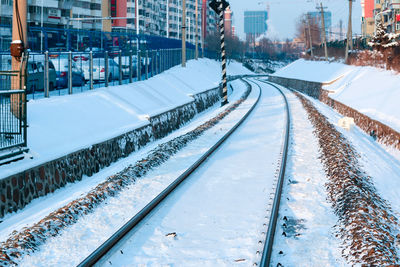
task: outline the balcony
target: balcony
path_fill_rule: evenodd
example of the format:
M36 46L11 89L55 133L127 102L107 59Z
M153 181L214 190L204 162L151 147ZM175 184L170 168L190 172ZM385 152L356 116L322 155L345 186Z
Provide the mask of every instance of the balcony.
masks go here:
M391 0L390 5L389 3L389 8L392 9L400 9L400 0Z

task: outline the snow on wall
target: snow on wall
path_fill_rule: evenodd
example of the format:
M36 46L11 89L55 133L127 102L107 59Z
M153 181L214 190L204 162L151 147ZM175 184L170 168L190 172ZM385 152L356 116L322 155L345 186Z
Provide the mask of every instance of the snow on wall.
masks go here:
M382 126L385 125L398 133L400 132L400 107L397 100L400 99L400 88L398 85L400 82L400 75L392 71L388 71L372 67L351 66L340 63L332 63L320 61L308 61L301 59L280 70L271 76L271 80L279 77L319 83L323 83L322 89L329 91L329 98L343 105L360 113L358 116L366 115L365 120L373 120L379 122L372 125L383 123L378 126L364 127L367 132L368 128L385 128L380 131L390 131ZM328 104L333 103L331 100Z
M311 61L300 59L280 69L270 76L284 77L287 78L303 80L324 83L329 83L345 75L352 70L353 66L346 65L341 63L321 61Z
M364 114L334 99L329 96L329 91L322 89L323 85L322 83L312 82L294 79L279 77L270 77L270 81L286 87L294 89L319 100L331 107L344 116L354 118L355 124L368 134L374 135L377 140L382 143L400 150L400 133L379 121L375 120Z
M29 120L28 143L33 160L27 159L0 167L0 217L7 213L22 208L33 199L47 194L68 183L80 180L84 174L90 176L120 158L126 156L154 139L161 138L191 119L197 113L209 107L219 100L219 88L214 88L219 84L220 62L204 59L189 61L186 69L176 67L149 80L132 84L106 88L75 95L30 101L28 105ZM232 66L232 73L237 75L241 68L244 74L248 74L247 70L235 62ZM175 76L184 77L185 86L180 82L173 82Z
M397 102L400 97L400 89L398 85L400 82L400 75L394 72L371 67L367 67L351 66L340 63L333 63L318 61L307 61L302 59L295 62L271 76L270 80L294 88L322 101L335 109L344 116L349 116L354 117L358 126L369 134L374 131L380 141L385 144L396 147L400 150L400 107Z

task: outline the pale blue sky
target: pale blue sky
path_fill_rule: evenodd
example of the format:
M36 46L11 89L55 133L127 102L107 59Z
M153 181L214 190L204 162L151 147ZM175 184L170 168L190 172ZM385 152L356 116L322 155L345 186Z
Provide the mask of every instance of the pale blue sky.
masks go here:
M271 35L280 39L293 38L296 30L296 22L301 14L310 11L316 11L316 5L320 3L320 0L272 0L268 1L258 0L228 0L234 13L234 24L239 37L244 38L243 14L245 10L266 10L267 2L270 2L269 27ZM346 32L348 21L348 0L322 0L324 7L328 7L328 10L332 12L332 27L339 27L339 22L342 18L344 31ZM353 4L353 33L361 33L361 9L360 0L356 0Z

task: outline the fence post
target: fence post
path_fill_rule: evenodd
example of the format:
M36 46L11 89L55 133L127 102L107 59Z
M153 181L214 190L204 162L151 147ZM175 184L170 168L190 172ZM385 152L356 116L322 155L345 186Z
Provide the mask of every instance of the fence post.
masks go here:
M155 65L156 63L155 68L156 74L159 74L159 68L158 70L159 62L159 51L157 50L155 50Z
M171 51L173 50L169 49L168 50L168 55L167 53L168 59L168 69L172 68L171 67Z
M137 62L138 68L138 81L141 81L141 52L142 51L138 50L138 64Z
M93 88L93 54L92 49L89 53L89 75L90 85L89 89L92 90Z
M45 57L44 68L45 66L44 73L44 93L46 98L50 97L49 96L49 53L47 50L45 53Z
M105 72L104 76L105 82L105 87L108 87L109 85L109 56L108 51L105 51Z
M159 65L160 72L158 73L162 73L163 71L162 67L163 69L162 63L163 65L162 56L162 51L164 50L160 49L159 54L160 52L159 57L159 62L160 60Z
M148 78L148 62L149 64L148 57L149 57L148 50L146 50L145 57L146 57L145 60L145 64L146 68L145 71L146 77L146 81Z
M132 65L132 50L129 50L129 83L132 83L132 72L133 74Z
M123 79L122 74L122 52L123 51L119 50L119 56L118 54L119 60L119 85L122 85L122 77Z
M155 76L154 75L154 50L152 50L151 53L151 77Z
M72 53L70 50L68 53L68 93L71 94L72 94Z

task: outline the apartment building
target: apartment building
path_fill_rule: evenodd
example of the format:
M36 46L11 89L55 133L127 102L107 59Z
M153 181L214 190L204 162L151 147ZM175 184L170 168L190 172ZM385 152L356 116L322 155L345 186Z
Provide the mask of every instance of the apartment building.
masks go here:
M374 0L374 8L373 12L374 20L378 19L382 20L383 24L387 27L387 31L391 33L400 33L400 0Z
M324 20L325 32L327 39L328 40L332 39L331 35L332 29L331 31L332 23L332 13L329 11L324 11ZM319 25L320 28L322 28L322 23L321 15L322 15L320 11L313 11L311 12L307 12L307 16L312 22L313 20L313 24Z
M136 30L136 6L138 6L139 17L139 32L142 34L149 34L162 36L172 38L181 39L182 15L182 0L137 0L137 4L135 0L128 1L127 6L127 16L132 18L132 20L128 20L127 28ZM196 4L195 0L186 0L186 38L188 42L194 43L196 36ZM198 18L197 22L198 28L198 36L200 41L201 33L203 8L206 7L206 20L204 24L208 32L216 30L216 21L214 13L207 5L204 5L205 1L198 0Z
M374 14L375 4L376 0L361 0L362 14L362 25L361 23L362 31L362 36L368 38L369 38L373 35L375 27L375 21Z
M69 18L98 18L110 16L113 17L127 17L132 19L124 20L104 21L98 20L70 21L70 27L75 29L94 30L103 30L107 31L116 30L120 30L136 32L136 6L138 7L139 15L139 33L144 34L157 35L172 38L181 39L182 13L182 0L28 0L28 14L27 20L29 26L42 26L48 28L66 28ZM200 40L201 34L203 6L205 2L205 20L206 34L217 30L217 20L215 14L208 5L206 0L198 0L198 35ZM195 0L186 0L186 22L187 42L195 43L196 33L196 23ZM0 25L12 25L13 0L0 0ZM0 28L0 43L8 43L11 39L11 32L8 27Z

